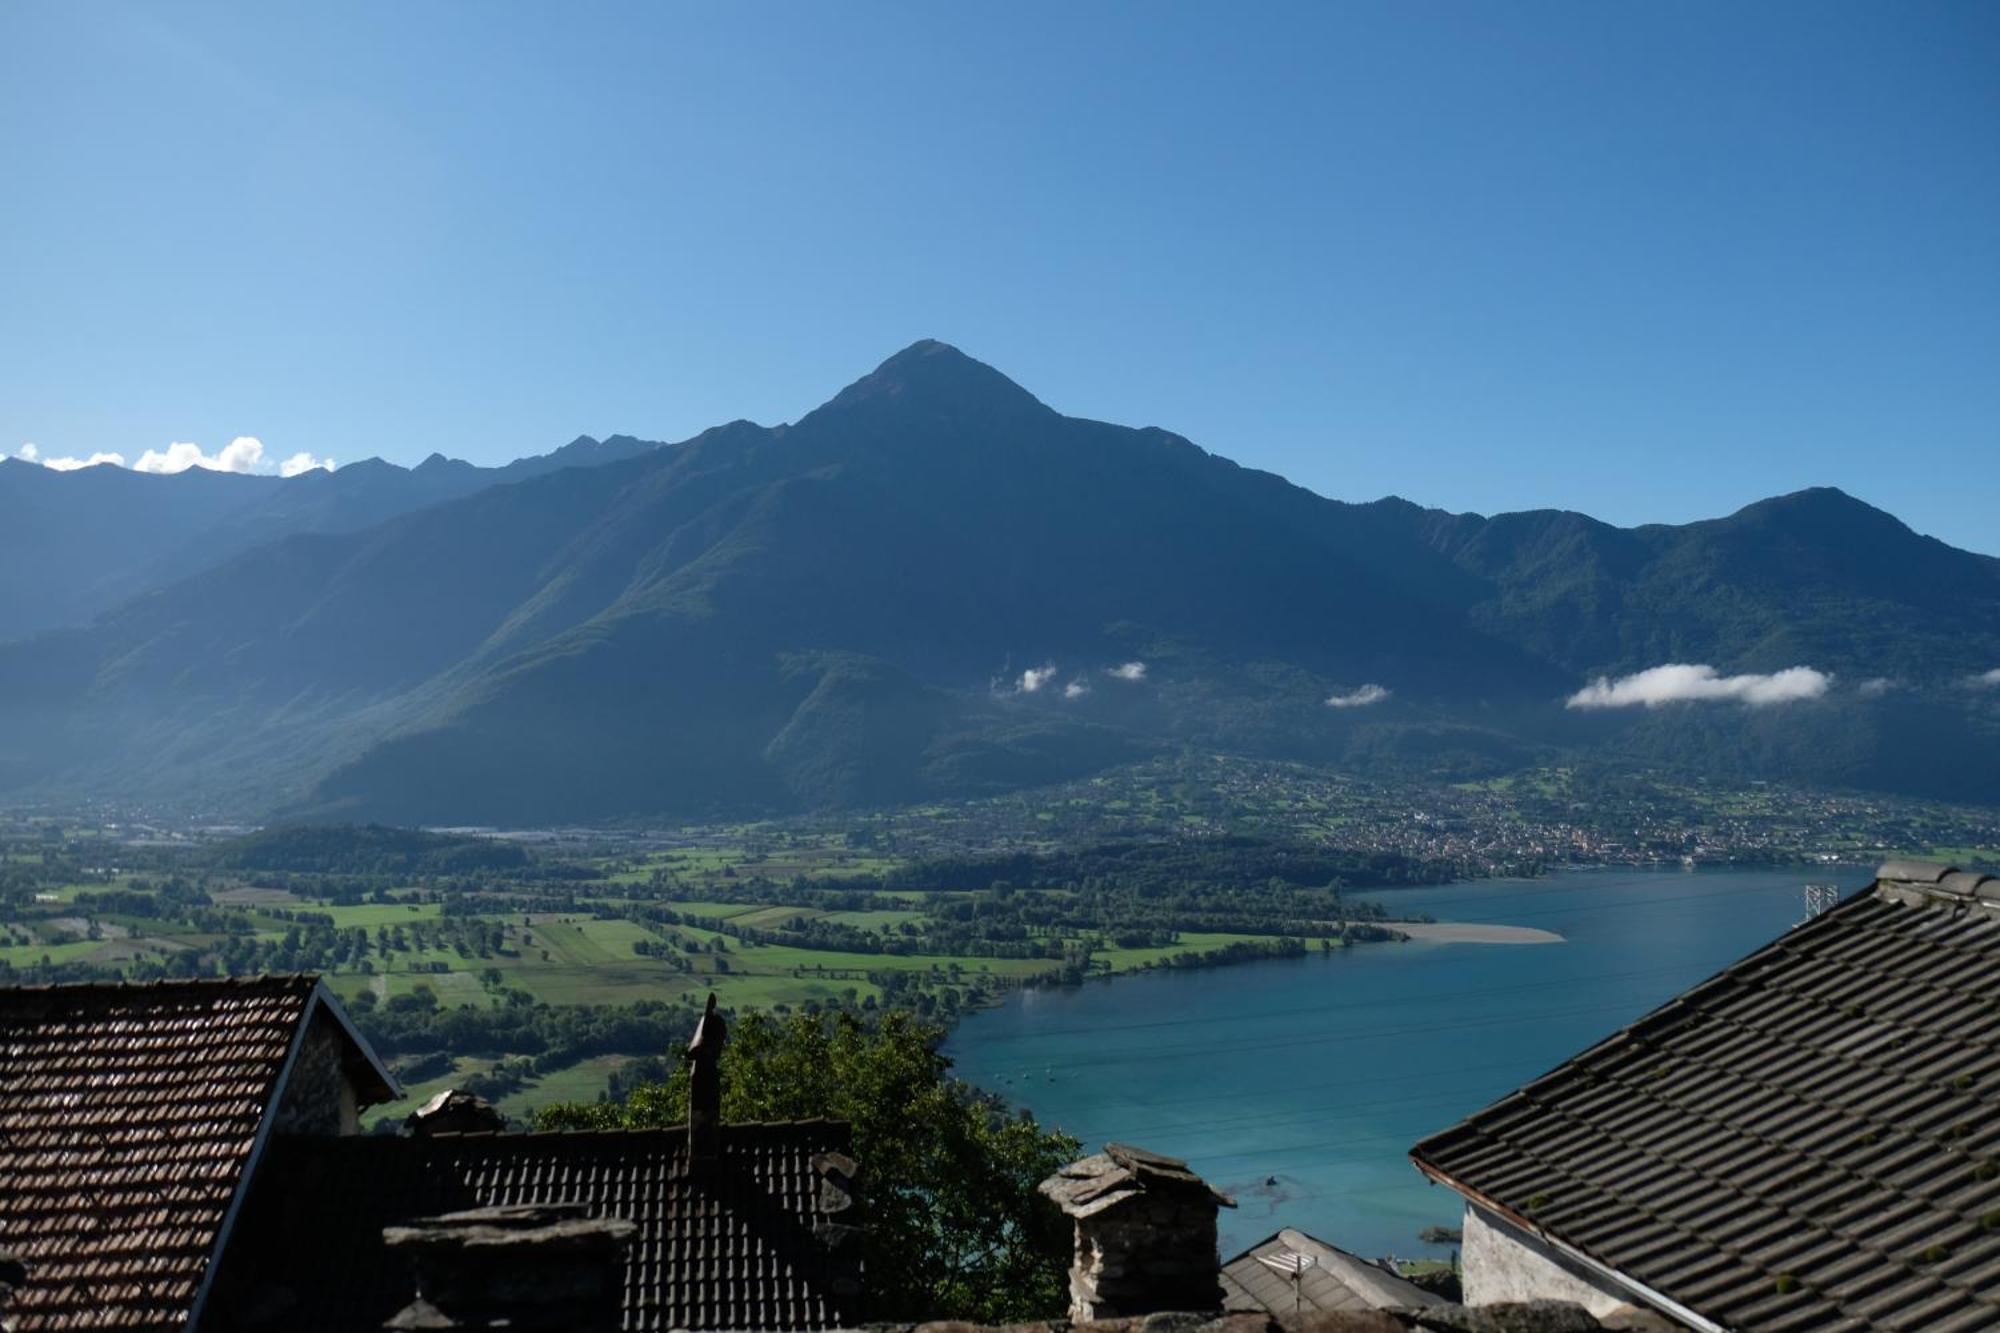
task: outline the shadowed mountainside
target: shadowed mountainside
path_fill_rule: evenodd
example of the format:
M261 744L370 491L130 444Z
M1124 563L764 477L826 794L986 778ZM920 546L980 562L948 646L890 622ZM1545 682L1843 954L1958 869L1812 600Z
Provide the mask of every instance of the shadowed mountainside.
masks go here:
M1576 514L1449 515L1397 501L1344 505L1206 453L1178 436L1060 416L994 370L938 342L911 346L792 426L730 423L682 444L481 490L352 532L289 536L124 604L89 627L0 648L0 781L18 790L182 795L236 808L424 822L532 822L896 801L1032 785L1185 744L1454 776L1488 773L1566 748L1591 747L1696 769L1976 794L2000 791L1993 738L2000 695L1964 683L2000 661L2000 562L1947 547L1836 491L1801 491L1708 523L1620 531ZM1838 677L1826 698L1762 710L1717 704L1583 716L1560 704L1588 677L1672 661L1762 672L1806 663ZM1370 706L1328 707L1368 683L1390 692Z
M197 467L170 474L141 473L108 464L62 472L17 459L0 459L0 642L52 629L86 625L105 611L147 590L162 587L271 541L295 534L353 532L407 512L484 489L570 467L594 466L656 448L656 444L619 435L603 441L584 436L553 452L488 469L435 454L413 469L370 458L330 473L316 469L292 478L219 472Z

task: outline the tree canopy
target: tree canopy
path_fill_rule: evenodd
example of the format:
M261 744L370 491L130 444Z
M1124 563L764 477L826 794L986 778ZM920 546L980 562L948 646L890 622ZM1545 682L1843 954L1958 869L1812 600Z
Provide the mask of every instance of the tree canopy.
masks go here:
M729 1122L834 1118L852 1124L865 1210L866 1264L872 1318L903 1321L946 1318L992 1323L1051 1317L1064 1308L1071 1241L1069 1224L1035 1186L1078 1153L1076 1138L1040 1127L1026 1112L1011 1116L997 1099L950 1077L942 1029L897 1011L868 1026L851 1015L800 1015L781 1020L752 1012L735 1022L722 1058L723 1116ZM633 1088L622 1101L551 1106L539 1114L538 1129L659 1128L685 1122L689 1071L684 1062L670 1080Z

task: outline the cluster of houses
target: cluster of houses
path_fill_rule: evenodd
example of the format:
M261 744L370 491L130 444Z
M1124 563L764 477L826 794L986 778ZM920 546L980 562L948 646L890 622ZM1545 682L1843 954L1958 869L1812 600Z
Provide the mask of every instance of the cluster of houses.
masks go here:
M1540 1078L1411 1150L1416 1169L1465 1198L1461 1292L1456 1302L1293 1229L1219 1262L1216 1212L1232 1204L1180 1161L1114 1142L1042 1183L1075 1228L1069 1320L1155 1329L1549 1329L1966 1330L2000 1327L2000 878L1920 862L1886 864L1873 884ZM359 1112L401 1094L324 984L308 976L0 990L0 1323L11 1333L88 1329L366 1333L370 1329L815 1330L862 1327L870 1318L863 1252L866 1171L842 1123L723 1124L717 1060L726 1034L712 1003L692 1046L693 1090L685 1128L510 1134L478 1099L445 1094L413 1116L407 1136L360 1135Z

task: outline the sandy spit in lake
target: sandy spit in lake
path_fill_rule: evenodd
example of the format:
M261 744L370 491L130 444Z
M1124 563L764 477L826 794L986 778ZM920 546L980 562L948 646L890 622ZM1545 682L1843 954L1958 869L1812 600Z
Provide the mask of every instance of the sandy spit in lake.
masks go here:
M1518 945L1560 943L1565 941L1560 934L1543 929L1502 924L1443 922L1422 923L1388 921L1381 924L1416 939L1454 943L1477 943Z

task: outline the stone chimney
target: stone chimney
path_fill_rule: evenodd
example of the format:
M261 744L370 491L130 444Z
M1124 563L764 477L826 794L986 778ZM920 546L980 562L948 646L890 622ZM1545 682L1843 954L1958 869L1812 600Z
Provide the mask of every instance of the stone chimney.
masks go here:
M716 995L712 991L688 1049L690 1058L690 1097L688 1117L690 1160L696 1162L710 1161L721 1157L721 1100L720 1059L726 1039L726 1026L718 1009Z
M499 1132L506 1128L505 1117L483 1098L463 1090L452 1089L438 1093L404 1120L405 1125L413 1134L424 1137L444 1133Z
M413 1260L417 1298L382 1326L391 1333L446 1330L563 1331L567 1333L617 1333L621 1328L626 1249L637 1227L624 1219L590 1219L582 1204L496 1206L428 1218L384 1229L383 1240L392 1253Z
M1075 1253L1070 1275L1072 1320L1080 1322L1168 1312L1202 1313L1221 1310L1216 1220L1219 1207L1237 1205L1188 1169L1187 1163L1122 1144L1107 1143L1104 1152L1068 1165L1038 1187L1075 1221Z

